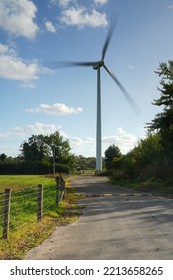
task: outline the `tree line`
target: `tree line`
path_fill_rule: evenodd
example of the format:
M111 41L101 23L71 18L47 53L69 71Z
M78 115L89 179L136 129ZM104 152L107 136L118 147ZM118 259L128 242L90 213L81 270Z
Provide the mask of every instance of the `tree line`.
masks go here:
M122 155L118 147L111 145L105 152L105 158L106 170L114 181L119 180L139 180L156 179L163 180L168 183L173 181L173 61L169 61L168 63L160 63L159 67L155 73L161 78L159 91L160 93L160 97L152 102L153 105L161 107L162 111L154 116L156 117L151 122L146 124L147 134L145 139L140 139L135 147L125 155Z
M71 148L68 140L64 140L58 131L49 135L32 135L28 140L23 142L20 147L20 152L19 156L15 157L9 157L4 153L0 154L0 174L49 174L58 172L61 173L66 173L75 172L78 170L95 169L95 164L96 160L95 157L83 157L82 155L76 156L71 153Z
M8 157L4 154L0 154L0 174L41 174L52 173L53 163L55 163L55 169L61 172L69 172L72 167L73 163L73 156L70 152L70 146L68 140L64 140L57 130L56 132L48 136L41 135L32 135L28 140L23 142L20 147L20 155L14 158Z

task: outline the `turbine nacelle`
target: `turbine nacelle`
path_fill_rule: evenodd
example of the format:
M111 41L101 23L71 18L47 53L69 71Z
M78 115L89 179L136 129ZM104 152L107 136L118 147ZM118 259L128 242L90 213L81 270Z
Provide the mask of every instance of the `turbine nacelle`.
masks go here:
M99 68L102 68L100 67L104 66L104 61L102 60L97 62L95 62L97 63L93 65L93 69L96 70Z

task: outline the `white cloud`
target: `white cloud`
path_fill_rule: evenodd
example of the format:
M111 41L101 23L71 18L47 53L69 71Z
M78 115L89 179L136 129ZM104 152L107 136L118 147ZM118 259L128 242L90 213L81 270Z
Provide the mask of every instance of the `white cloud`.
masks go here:
M91 148L91 146L94 147L95 145L95 139L90 137L89 137L85 139L83 139L78 137L74 137L70 139L70 141L73 145L78 146L82 146L86 147L87 146Z
M18 80L23 82L23 86L29 86L29 87L33 86L32 81L36 80L38 79L38 75L41 73L49 72L49 70L48 69L43 67L36 61L29 63L23 60L19 57L17 55L15 50L14 49L10 49L8 46L0 44L0 78L2 78L14 80Z
M134 69L135 68L131 65L128 65L129 70L133 71Z
M138 140L137 137L131 134L127 134L123 133L125 134L113 136L109 136L103 137L103 143L106 144L107 148L110 145L114 144L114 145L119 147L122 152L125 153L127 152L134 147L134 145L137 141Z
M87 137L89 138L84 139L77 137L68 137L72 151L75 155L82 155L87 157L92 156L96 157L95 156L96 152L95 144L95 140L96 139Z
M76 0L50 0L49 4L50 3L52 5L57 5L63 8L65 8L71 4L71 3L76 4L77 7L78 4ZM93 0L94 4L99 5L106 5L104 4L108 3L109 0Z
M1 138L17 136L21 137L25 136L29 136L33 134L37 134L35 135L42 134L49 134L53 133L59 129L61 129L61 126L56 125L52 124L46 124L38 122L35 122L37 123L27 125L23 127L19 127L17 126L11 129L10 130L3 133L2 131L0 134L0 136ZM63 135L63 132L62 133Z
M102 139L102 155L104 156L105 151L109 146L114 144L114 145L119 147L122 153L125 154L130 150L133 149L138 140L138 138L132 134L129 134L124 130L120 127L119 126L117 135L109 136L104 136ZM84 139L77 137L72 137L74 138L69 138L70 144L74 153L78 155L80 154L86 156L95 156L96 152L96 139L94 138L89 138L89 137Z
M56 28L53 24L53 23L49 21L45 21L45 26L48 31L54 33L56 32Z
M72 7L68 9L62 11L60 20L63 24L70 25L79 26L77 27L81 28L85 26L97 27L101 26L105 27L108 23L107 20L105 12L104 14L100 13L93 9L91 13L89 14L86 7L81 6L83 7Z
M19 152L19 147L23 140L25 140L32 135L39 135L37 134L49 135L52 133L56 132L58 130L60 134L64 137L66 137L66 134L62 131L62 127L58 125L41 123L39 122L35 122L37 123L27 125L22 127L17 126L5 132L0 132L0 140L1 138L0 145L0 150L4 152L6 154L10 156L17 156Z
M33 63L32 63L28 65L25 63L20 59L16 57L12 57L8 55L1 55L0 60L0 77L5 78L17 80L25 80L23 81L30 80L34 80L38 78L37 75L39 71L39 68L37 64Z
M7 31L8 32L13 34L17 36L22 36L27 38L32 39L35 37L38 30L39 29L37 25L34 21L36 16L37 9L35 5L32 1L26 0L1 0L0 3L0 27Z
M32 109L26 109L27 112L43 112L52 115L62 115L77 114L82 112L84 110L80 107L74 108L73 107L69 107L64 104L60 103L56 103L52 105L46 104L40 104L39 107Z
M103 137L103 145L107 146L114 144L114 145L119 147L122 153L126 153L130 150L133 149L135 144L137 143L138 139L135 135L127 133L122 127L117 128L118 134L113 136L109 136Z
M19 153L19 147L21 143L17 141L17 143L15 144L9 143L11 142L6 142L5 144L1 144L0 142L0 151L4 151L2 152L6 154L6 155L16 157Z
M109 0L94 0L95 5L96 4L103 5L109 2L107 1Z
M53 124L45 124L38 122L37 122L34 124L28 125L24 127L16 127L9 132L16 135L26 136L24 135L41 134L49 134L55 132L57 130L57 126Z
M8 52L9 49L8 46L1 44L0 45L0 54Z
M73 0L50 0L50 4L53 5L57 5L63 8L67 7L68 6L70 2L76 2Z
M6 151L5 147L10 145L12 147L14 142L18 139L17 141L19 144L14 151L14 152L18 150L21 140L23 140L31 136L32 134L37 135L39 134L48 135L58 130L63 137L69 140L72 149L72 153L74 153L77 155L82 155L87 157L91 156L95 157L96 153L96 139L91 137L84 138L76 137L69 136L63 131L61 126L49 123L48 124L37 122L36 123L27 125L22 127L17 126L5 132L0 132L0 138L2 139L0 143L6 143L5 145L3 144L3 152ZM110 145L114 145L119 147L122 153L125 154L129 151L134 148L135 145L139 139L135 135L127 133L125 130L120 127L117 130L117 134L110 136L104 136L102 139L102 154L104 157L104 152ZM5 142L4 139L9 139L9 143L8 141ZM11 153L12 155L12 150L8 153L7 154Z
M126 133L125 129L124 131L122 127L118 127L118 129L117 129L119 134L126 134Z

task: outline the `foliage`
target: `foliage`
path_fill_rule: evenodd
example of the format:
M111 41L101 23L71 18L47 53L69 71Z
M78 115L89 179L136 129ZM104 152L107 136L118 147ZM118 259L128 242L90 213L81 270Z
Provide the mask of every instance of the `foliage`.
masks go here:
M33 135L26 141L21 145L21 157L26 161L33 161L37 162L38 161L50 161L51 157L57 159L60 163L64 163L68 161L70 149L69 141L67 140L63 140L63 138L57 130L56 132L45 136L41 134L42 135Z
M160 164L161 164L162 158L162 149L160 143L160 139L158 134L153 134L149 133L145 139L140 139L136 147L126 155L126 157L124 161L124 165L125 171L129 176L131 178L144 176L143 175L146 168L156 166Z
M0 160L1 162L6 160L7 159L7 155L4 153L3 152L0 156Z
M21 146L21 157L26 161L33 161L31 162L41 161L44 157L45 156L47 151L46 146L44 143L43 135L32 135L28 140L28 142L25 141Z
M10 174L8 175L17 174L47 174L52 173L52 168L51 164L47 163L37 162L26 161L22 161L19 159L14 159L12 160L8 160L4 162L0 163L0 174Z
M82 170L95 170L96 162L96 158L94 157L85 157L81 155L75 157L76 167L78 167Z
M74 166L74 156L70 152L71 149L68 140L64 140L57 130L56 132L48 136L41 135L43 134L37 135L33 135L27 140L29 141L24 141L21 145L21 154L16 158L7 157L4 153L0 155L0 174L48 174L53 172L53 164L55 168L55 172L60 172L64 173L64 172L68 173L73 170Z
M148 132L144 139L140 139L135 147L123 157L121 158L121 162L120 169L112 168L112 169L111 176L112 180L118 180L131 181L137 180L138 184L141 182L147 182L145 183L141 183L141 186L147 186L147 188L151 189L153 185L153 182L161 180L165 182L163 185L167 184L172 184L173 180L173 61L169 61L168 64L162 62L156 72L161 78L160 84L162 89L159 89L160 95L158 99L154 100L153 105L162 107L163 112L156 114L155 118L149 123L147 124ZM111 163L113 168L113 161L111 158Z
M161 106L163 107L163 111L162 112L157 114L150 124L148 124L148 127L150 131L157 131L160 135L161 143L163 147L165 155L167 159L173 161L173 61L168 61L168 65L165 63L161 63L159 68L156 72L161 78L161 79L160 83L162 87L163 88L159 89L160 93L160 98L156 99L153 104L157 106Z
M105 152L105 166L107 171L109 171L115 168L119 168L121 165L121 161L122 161L121 157L121 153L119 148L113 144L114 145L110 145Z
M164 154L162 146L160 140L160 135L157 133L153 134L149 133L148 134L145 139L140 139L135 147L127 154L120 158L121 165L117 168L112 169L111 177L115 180L121 179L128 180L137 179L144 180L150 178L157 178L164 179L172 176L173 174L170 169L167 162L164 158Z

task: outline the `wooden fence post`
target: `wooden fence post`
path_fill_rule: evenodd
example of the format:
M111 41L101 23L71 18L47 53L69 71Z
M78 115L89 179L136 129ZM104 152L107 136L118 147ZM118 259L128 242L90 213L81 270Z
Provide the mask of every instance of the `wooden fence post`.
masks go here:
M63 181L62 184L62 201L64 199L65 195L65 181Z
M58 206L59 202L59 183L57 181L56 186L56 206Z
M40 183L38 186L38 191L37 206L37 222L38 222L42 220L43 210L43 187Z
M9 189L5 189L4 198L4 208L3 223L3 237L4 239L8 239L9 230L10 214L10 206L11 194L11 190Z

